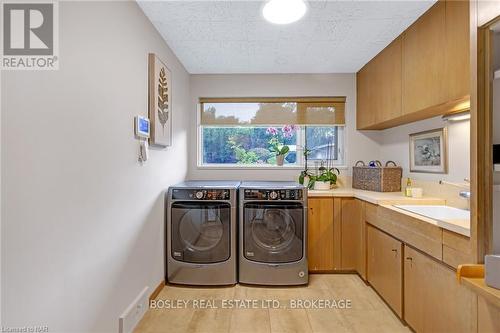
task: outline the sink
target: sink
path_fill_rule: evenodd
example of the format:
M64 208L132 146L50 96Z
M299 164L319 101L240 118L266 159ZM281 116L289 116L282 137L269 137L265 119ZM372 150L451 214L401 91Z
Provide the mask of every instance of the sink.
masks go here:
M432 219L445 222L461 220L470 220L470 211L456 208L448 206L436 205L394 205L394 207Z

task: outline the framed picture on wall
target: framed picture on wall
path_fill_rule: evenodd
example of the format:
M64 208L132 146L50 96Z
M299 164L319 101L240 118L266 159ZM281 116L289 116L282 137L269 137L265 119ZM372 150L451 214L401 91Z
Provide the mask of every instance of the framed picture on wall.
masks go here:
M409 139L410 143L409 152L410 150L410 172L433 173L448 173L447 144L447 131L445 127L433 130L411 134Z
M151 53L148 56L148 104L149 118L151 122L151 127L150 144L154 146L164 147L168 147L172 145L172 76L170 70L155 54Z

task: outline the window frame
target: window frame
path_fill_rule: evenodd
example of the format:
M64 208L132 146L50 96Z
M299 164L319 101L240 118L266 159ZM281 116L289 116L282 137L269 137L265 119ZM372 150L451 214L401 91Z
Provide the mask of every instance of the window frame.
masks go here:
M281 166L264 164L224 164L203 164L203 147L202 142L203 136L202 132L204 127L239 127L234 125L215 125L213 126L201 124L201 114L203 103L200 101L197 105L196 120L196 168L199 169L239 170L304 170L305 164L303 153L297 154L296 164L292 165L285 165ZM347 160L345 144L346 124L341 125L333 124L331 126L325 125L308 125L312 127L333 127L335 126L343 128L342 135L338 135L338 154L343 157L342 164L335 165L336 168L341 169L347 169L346 161ZM301 127L297 132L297 147L302 147L306 140L305 125L297 125ZM254 127L276 127L276 124L272 125L268 125L262 124ZM308 160L308 162L314 162L319 160ZM238 99L234 99L234 103L238 103ZM242 98L239 102L246 102Z

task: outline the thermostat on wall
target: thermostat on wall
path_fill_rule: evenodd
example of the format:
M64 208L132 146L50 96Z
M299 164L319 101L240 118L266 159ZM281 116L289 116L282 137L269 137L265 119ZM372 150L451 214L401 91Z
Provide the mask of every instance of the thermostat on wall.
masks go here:
M141 116L137 116L136 115L134 125L135 123L135 134L137 138L141 138L148 139L150 136L150 122L148 118L146 117Z

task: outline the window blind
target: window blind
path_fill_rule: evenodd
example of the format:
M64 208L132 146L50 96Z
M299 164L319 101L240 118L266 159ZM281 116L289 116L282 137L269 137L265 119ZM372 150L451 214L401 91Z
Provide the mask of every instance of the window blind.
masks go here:
M345 125L345 97L317 97L273 98L200 98L201 125L216 126L226 125L239 126L278 125L288 124L301 125L336 125L340 126Z

